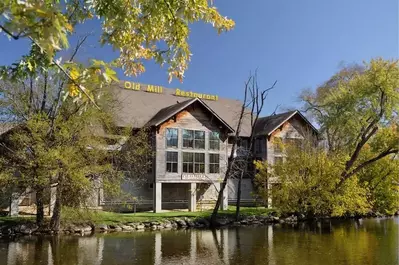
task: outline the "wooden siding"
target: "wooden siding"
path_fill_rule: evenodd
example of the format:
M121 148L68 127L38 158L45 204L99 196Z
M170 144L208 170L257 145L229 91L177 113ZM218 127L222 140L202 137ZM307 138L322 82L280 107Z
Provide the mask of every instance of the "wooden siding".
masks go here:
M224 132L219 127L219 123L216 123L214 118L208 114L201 108L194 105L180 112L173 118L167 121L157 128L156 137L156 153L155 182L162 182L187 183L198 182L196 183L216 181L219 180L225 171L227 160L227 150L226 146L227 142L227 138ZM187 173L187 175L192 175L205 176L206 180L194 179L186 180L182 179L183 172L182 163L182 152L192 152L205 153L205 173L191 174L193 173ZM182 132L184 129L205 131L205 149L199 149L183 148ZM174 173L166 172L166 151L178 151L178 172ZM166 128L178 128L178 148L166 147ZM218 153L220 156L220 174L209 174L209 153ZM220 151L209 150L209 132L213 131L219 132L220 138Z
M307 129L306 125L296 118L292 118L281 126L281 127L274 131L268 139L266 143L266 155L268 163L273 164L275 156L284 156L279 152L274 151L274 139L277 138L287 139L304 139Z

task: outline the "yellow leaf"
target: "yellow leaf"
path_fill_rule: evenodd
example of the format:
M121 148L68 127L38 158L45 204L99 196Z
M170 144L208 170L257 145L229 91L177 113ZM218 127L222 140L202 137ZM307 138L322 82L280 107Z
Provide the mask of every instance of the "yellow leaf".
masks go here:
M67 23L66 22L65 28L70 32L74 31L73 30L73 26L71 24Z
M78 95L79 93L79 88L74 84L69 84L68 87L68 89L70 96L74 97Z
M79 73L75 68L71 70L70 73L69 73L72 79L75 80L79 77Z

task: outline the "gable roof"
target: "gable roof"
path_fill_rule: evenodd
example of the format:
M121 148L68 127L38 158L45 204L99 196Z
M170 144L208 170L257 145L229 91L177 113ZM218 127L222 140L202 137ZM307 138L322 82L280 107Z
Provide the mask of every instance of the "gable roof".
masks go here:
M186 103L195 99L188 99L187 97L175 96L175 89L163 88L162 94L152 93L141 90L137 91L125 89L124 87L123 82L112 84L112 91L117 102L115 117L116 125L122 127L132 127L139 128L149 124L150 120L162 117L162 112L180 108ZM197 99L216 116L229 126L231 128L236 128L242 104L240 100L221 98L219 97L217 101L213 100ZM243 122L240 133L240 136L250 136L251 129L250 120L246 118Z
M123 82L112 84L112 91L118 104L115 115L116 126L140 128L147 125L154 125L162 123L162 122L188 106L196 102L200 103L232 131L237 127L239 117L242 106L242 101L238 100L219 97L217 101L197 98L190 98L179 96L175 94L175 89L171 89L162 87L162 93L153 93L145 91L145 85L140 85L141 90L133 90L125 89ZM297 115L318 135L318 130L297 110L259 118L255 130L255 135L269 135L286 121ZM249 137L251 133L251 127L250 110L246 109L241 126L240 137Z
M163 108L156 113L146 124L146 126L157 126L161 124L173 116L186 108L190 105L196 100L194 99L190 99L185 101Z
M265 135L269 136L271 134L282 125L287 121L296 115L300 115L299 116L304 122L310 126L313 131L317 134L319 133L317 129L297 110L293 111L290 111L278 114L268 116L259 118L255 127L255 135Z
M162 109L156 114L152 117L150 121L145 125L150 126L157 126L161 124L169 119L181 111L185 109L196 102L200 104L208 111L213 115L226 127L227 127L230 132L234 132L234 129L221 118L199 98L192 98L194 99L187 100L170 106Z

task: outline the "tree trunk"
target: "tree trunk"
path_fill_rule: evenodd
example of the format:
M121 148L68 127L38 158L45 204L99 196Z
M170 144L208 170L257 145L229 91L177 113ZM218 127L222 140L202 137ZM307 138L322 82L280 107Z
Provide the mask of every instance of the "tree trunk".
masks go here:
M266 206L266 208L270 208L271 205L269 205L269 200L271 193L271 191L269 189L269 177L267 173L266 178L266 180L264 186L264 188L266 192L266 202L264 202Z
M36 223L38 227L42 227L44 222L44 205L43 201L44 193L42 188L38 188L40 189L36 189L36 208L37 206L36 215Z
M233 161L232 155L228 163L226 172L222 183L221 184L217 199L216 204L213 210L211 217L211 226L214 226L215 224L218 212L218 211L223 200L224 192L230 173ZM235 145L233 142L232 153L234 153Z
M61 183L59 180L56 192L56 200L54 206L53 214L51 218L50 225L50 229L53 231L59 231L60 227L61 212L62 200L62 188Z
M240 177L238 181L237 199L236 204L236 210L235 217L236 221L239 221L240 208L241 198L241 189L243 174L240 174Z

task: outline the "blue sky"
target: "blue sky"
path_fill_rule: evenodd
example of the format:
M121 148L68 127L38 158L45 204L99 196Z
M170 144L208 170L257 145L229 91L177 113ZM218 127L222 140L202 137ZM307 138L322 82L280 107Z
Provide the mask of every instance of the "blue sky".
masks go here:
M276 88L270 94L265 107L264 114L270 114L279 103L281 111L287 108L299 108L300 104L297 99L300 91L306 88L315 88L337 71L342 63L361 63L375 57L392 58L399 58L399 37L398 0L283 0L250 0L246 1L230 0L214 0L216 5L222 14L235 20L236 26L234 30L225 34L217 35L212 26L201 23L192 25L189 42L192 49L193 57L183 83L175 80L170 85L167 81L166 69L152 63L146 63L147 72L136 78L128 78L120 75L121 79L218 95L222 97L241 99L243 94L243 85L251 70L258 68L259 85L264 89L277 80ZM8 64L18 59L20 55L28 51L28 42L24 40L20 41L8 41L3 35L0 39L0 65ZM100 48L94 36L81 53L82 58L112 59L114 55L110 47ZM91 22L80 28L82 32L92 31L99 32L98 24Z

